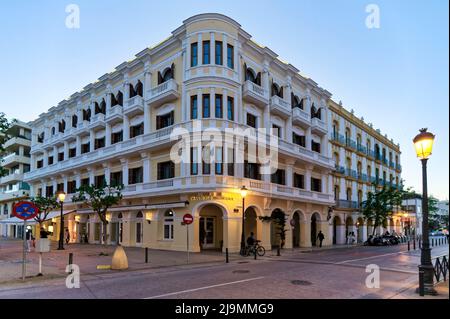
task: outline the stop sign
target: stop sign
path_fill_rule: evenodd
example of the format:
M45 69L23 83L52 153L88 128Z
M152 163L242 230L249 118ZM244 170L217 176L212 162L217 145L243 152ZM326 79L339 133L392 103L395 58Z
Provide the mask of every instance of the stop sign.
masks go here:
M190 214L185 214L183 217L183 222L187 225L191 224L192 223L194 219L192 215Z

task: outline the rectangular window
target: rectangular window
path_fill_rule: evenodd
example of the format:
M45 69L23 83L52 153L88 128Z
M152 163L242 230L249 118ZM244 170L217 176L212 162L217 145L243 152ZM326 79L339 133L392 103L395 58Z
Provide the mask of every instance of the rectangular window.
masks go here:
M220 147L216 147L215 150L215 174L218 175L223 175L223 149Z
M175 176L175 166L173 162L171 161L166 161L168 162L164 162L158 163L157 168L157 179L160 180L168 179L176 177Z
M281 138L282 136L282 131L281 127L274 124L272 124L273 134L278 137Z
M321 147L320 143L314 142L316 141L311 141L311 147L312 151L319 153L321 152L321 148L320 145Z
M172 126L174 123L174 111L173 111L161 116L157 116L156 118L157 126L157 130L167 127Z
M260 170L260 165L256 163L250 163L247 161L245 161L244 166L244 177L247 178L259 180L261 179Z
M285 185L285 171L280 169L278 169L275 173L271 175L271 182L277 184L281 185Z
M82 144L81 147L81 154L84 154L90 152L90 143L88 142L89 143Z
M234 98L232 97L227 97L227 119L231 121L234 121Z
M111 173L110 178L110 182L111 186L118 186L123 184L122 175L122 171L117 171L119 172L115 172Z
M210 95L208 94L204 94L203 97L203 113L202 111L203 118L209 118L210 116Z
M293 133L293 143L294 143L303 147L306 147L306 140L305 136L302 136L295 133Z
M210 155L211 155L209 146L203 148L202 159L202 171L203 175L207 175L211 174L211 166L210 161L211 163L210 157L211 159ZM203 161L207 158L207 162Z
M253 127L253 128L257 128L257 117L249 113L247 113L247 125Z
M294 187L302 189L306 188L304 186L304 175L299 174L295 173L294 174Z
M64 183L58 183L57 186L57 192L64 191Z
M193 95L195 96L191 96L191 119L197 119L198 117L198 100L197 95Z
M144 132L144 127L143 123L140 124L135 126L131 126L130 129L130 138L134 138L135 137L143 134Z
M215 97L215 118L220 118L220 120L223 116L222 98L222 95L216 94Z
M191 67L194 67L198 65L198 43L192 43L191 46Z
M215 64L218 65L222 65L223 63L222 55L223 53L223 45L221 41L216 41L215 44Z
M53 186L46 186L46 196L47 198L52 197L53 197L54 193L53 192Z
M64 152L60 152L59 154L58 152L58 162L63 161L64 161Z
M198 175L198 159L197 148L191 148L190 158L191 162L191 175Z
M76 181L68 181L67 186L67 190L68 194L72 194L76 192Z
M43 166L43 160L40 160L36 162L36 167L38 168L42 168Z
M115 144L123 141L123 131L118 131L120 132L112 133L111 136L111 144Z
M210 41L203 41L203 64L210 64Z
M311 190L317 192L321 192L321 180L316 178L311 177Z
M228 149L227 158L227 172L229 176L234 176L234 150L235 149L232 148Z
M104 138L95 139L95 149L97 149L105 147L105 138L103 137Z
M54 162L54 157L53 156L49 156L48 159L48 165L52 165Z
M94 181L94 185L99 188L105 186L106 182L105 177L105 175L98 175L100 176L95 176Z
M234 69L234 47L232 45L228 44L227 47L227 64L228 68Z
M89 178L83 178L85 179L81 179L81 185L84 186L89 186L90 182Z
M139 167L137 168L129 169L129 183L130 185L140 183L144 182L143 181L143 167Z
M72 158L76 156L76 148L70 148L69 151L69 158Z

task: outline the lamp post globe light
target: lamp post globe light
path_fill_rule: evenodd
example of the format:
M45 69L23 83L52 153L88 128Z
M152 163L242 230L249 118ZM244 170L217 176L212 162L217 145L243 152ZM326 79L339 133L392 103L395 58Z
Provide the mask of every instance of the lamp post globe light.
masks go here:
M423 273L423 277L424 293L430 295L436 295L437 293L434 288L433 282L434 270L431 259L431 251L429 239L428 203L427 184L427 162L429 157L432 153L432 149L435 136L425 128L420 130L420 132L413 140L417 156L422 161L422 185L423 189L422 193L422 208L423 212L422 227L422 233L423 239L421 251L421 263L419 266L419 271Z
M63 209L63 205L66 195L64 191L58 191L56 194L57 198L60 203L61 210L60 215L60 222L59 241L57 250L64 250L64 243L63 245L64 239L64 222Z
M244 231L245 227L245 198L247 194L248 191L244 184L240 190L240 193L242 197L242 228L241 239L240 250L240 254L243 255L245 254L245 235Z

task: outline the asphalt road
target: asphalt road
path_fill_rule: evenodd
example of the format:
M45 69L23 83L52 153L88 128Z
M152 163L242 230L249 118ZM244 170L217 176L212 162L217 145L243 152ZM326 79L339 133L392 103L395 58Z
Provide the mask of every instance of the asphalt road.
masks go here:
M420 250L406 252L406 245L383 247L358 247L308 252L283 253L281 257L271 256L254 260L249 257L227 264L202 265L110 273L98 275L81 275L80 288L66 288L65 279L55 279L22 287L0 287L0 298L17 299L53 298L58 299L132 298L163 299L167 298L184 299L241 299L264 298L318 298L323 299L346 298L391 298L416 284L418 279L417 266L420 262ZM370 288L366 287L366 279L371 273L366 271L367 265L377 265L380 270L380 288ZM448 254L448 246L433 247L433 256Z

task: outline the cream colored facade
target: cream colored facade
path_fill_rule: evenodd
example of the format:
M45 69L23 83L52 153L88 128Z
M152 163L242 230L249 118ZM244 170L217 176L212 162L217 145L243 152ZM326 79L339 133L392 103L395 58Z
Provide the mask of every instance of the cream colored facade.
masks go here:
M329 132L331 153L336 166L333 175L333 187L336 204L331 217L331 235L334 244L342 244L348 242L348 234L354 232L357 242L364 242L373 231L373 224L370 220L366 221L360 213L360 204L367 199L367 193L373 190L373 182L377 182L379 186L388 185L395 187L401 187L400 147L377 130L347 110L341 105L329 99ZM402 233L402 214L394 214L385 227L380 227L375 232L379 234L386 231Z
M186 226L181 225L183 214L191 213L195 221L189 228L191 241L190 250L227 248L232 252L239 251L242 228L242 200L239 190L244 184L250 191L245 199L245 236L253 232L266 248L280 244L274 224L258 218L283 212L288 219L285 247L309 247L315 244L319 229L325 234L324 245L332 245L331 224L327 218L330 207L334 206L332 146L329 142L330 113L329 108L331 94L312 80L301 76L295 67L280 61L274 52L255 43L236 21L219 14L201 14L188 19L166 40L154 47L143 50L131 61L122 63L111 73L106 74L45 113L32 123L33 131L31 155L32 170L25 177L32 186L32 194L47 196L59 189L68 193L65 205L67 210L66 221L73 242L78 242L87 235L89 243L100 243L101 224L97 216L81 205L71 203L71 196L75 189L84 183L95 184L104 179L108 184L119 180L125 185L123 202L108 211L108 242L170 250L186 250ZM239 143L237 148L207 146L211 154L220 154L235 165L220 164L220 160L207 164L191 165L187 163L171 164L170 149L175 143L169 136L176 129L194 130L194 120L204 128L218 128L221 133L226 129L279 128L278 151L279 170L275 176L255 173L254 166L246 164L238 156L241 151L248 156L248 144ZM57 227L55 219L47 226Z
M13 237L20 238L22 234L23 224L11 219L14 203L29 196L30 188L28 184L23 182L24 174L30 171L31 127L27 124L17 120L8 131L8 135L12 137L4 144L5 153L1 155L0 165L8 170L8 174L0 179L0 237Z

